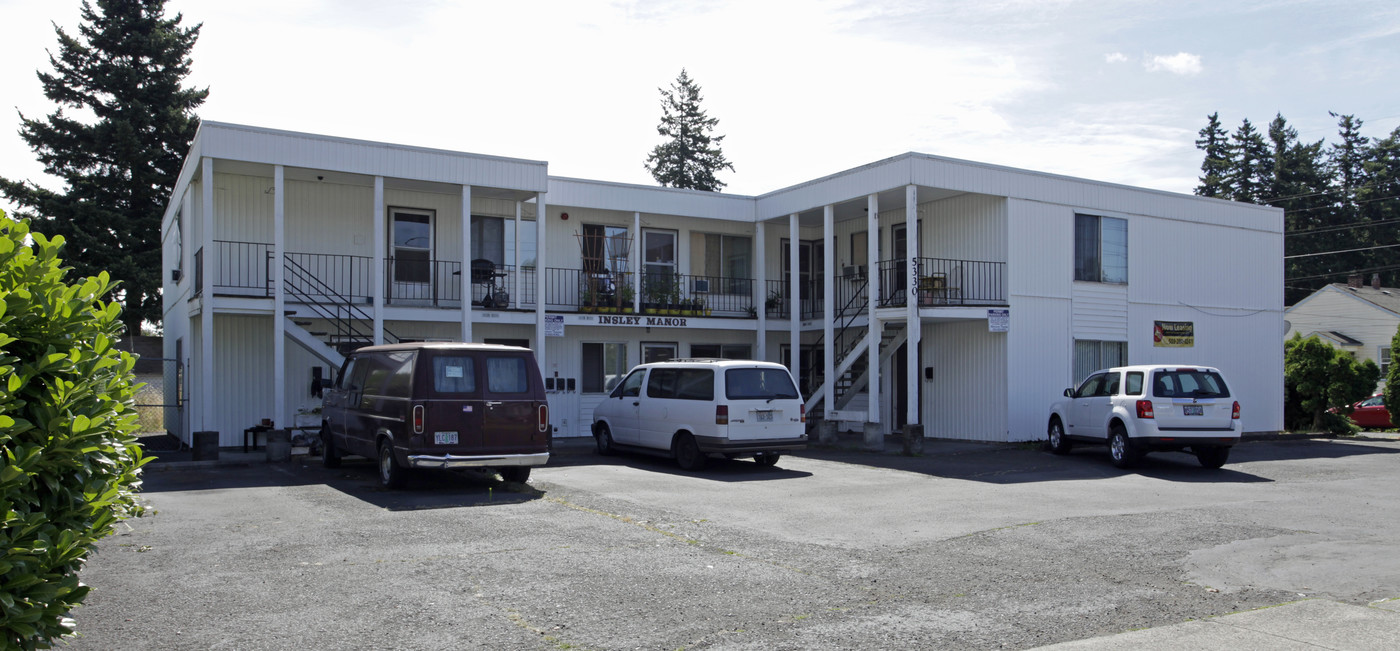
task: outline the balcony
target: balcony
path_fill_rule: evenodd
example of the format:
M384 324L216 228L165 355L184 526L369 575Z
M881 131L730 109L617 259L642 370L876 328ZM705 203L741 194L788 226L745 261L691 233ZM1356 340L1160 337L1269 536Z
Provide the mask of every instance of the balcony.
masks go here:
M1008 304L1005 289L1005 263L937 258L918 258L916 268L911 272L905 259L878 262L878 271L881 275L879 307L904 307L912 294L910 290L911 283L917 286L918 307L1004 306Z

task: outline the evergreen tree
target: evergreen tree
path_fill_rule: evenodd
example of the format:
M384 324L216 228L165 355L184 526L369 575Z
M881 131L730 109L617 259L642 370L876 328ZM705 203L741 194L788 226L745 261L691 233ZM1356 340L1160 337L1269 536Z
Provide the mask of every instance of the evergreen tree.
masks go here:
M1229 150L1231 163L1227 177L1231 198L1238 201L1261 203L1267 189L1271 184L1269 177L1273 166L1268 147L1263 137L1246 118L1230 138Z
M18 181L0 177L0 191L20 207L18 216L30 218L35 231L67 240L66 257L76 276L95 276L104 269L121 282L114 295L124 304L123 321L129 333L137 334L143 321L156 323L160 320L161 255L159 231L163 210L199 123L193 112L205 99L209 91L181 86L191 67L190 53L201 27L180 28L181 15L165 18L165 0L83 0L78 37L55 27L59 44L57 56L49 55L54 73L38 72L45 95L59 107L44 119L30 119L21 114L20 134L42 162L47 173L64 181L63 191L48 190L31 181ZM69 116L64 109L95 116L90 123Z
M1231 165L1228 135L1219 122L1218 112L1208 115L1208 125L1199 131L1200 138L1196 142L1196 147L1205 153L1201 166L1200 184L1196 189L1195 193L1200 196L1223 198L1229 198L1228 176Z
M663 116L657 128L659 134L670 140L655 147L646 160L645 167L661 185L671 187L715 191L722 189L726 184L716 179L715 174L722 169L734 170L733 166L724 156L720 148L724 136L711 136L710 133L718 123L718 119L709 117L701 107L701 90L683 69L669 90L661 89Z
M1285 240L1285 256L1309 254L1333 250L1339 245L1344 246L1350 235L1346 232L1326 228L1335 223L1335 209L1330 190L1330 178L1323 160L1323 141L1308 143L1299 142L1296 132L1279 113L1269 125L1268 138L1271 148L1272 169L1264 203L1285 209L1285 227L1289 234ZM1333 267L1338 261L1333 255L1288 259L1285 265L1286 278L1316 277L1311 280L1290 282L1286 292L1286 302L1293 303L1326 284L1328 274L1336 273Z

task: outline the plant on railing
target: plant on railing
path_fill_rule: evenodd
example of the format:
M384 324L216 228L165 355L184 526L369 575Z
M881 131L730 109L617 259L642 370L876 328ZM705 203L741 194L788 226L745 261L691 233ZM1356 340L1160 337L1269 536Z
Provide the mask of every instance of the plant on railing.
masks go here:
M783 296L780 290L771 290L765 301L765 309L770 312L781 312L783 303Z
M633 303L635 296L634 290L630 284L621 284L617 293L619 299L621 312L630 315L633 311Z
M587 287L581 292L580 299L580 312L591 313L595 311L596 294L591 287Z

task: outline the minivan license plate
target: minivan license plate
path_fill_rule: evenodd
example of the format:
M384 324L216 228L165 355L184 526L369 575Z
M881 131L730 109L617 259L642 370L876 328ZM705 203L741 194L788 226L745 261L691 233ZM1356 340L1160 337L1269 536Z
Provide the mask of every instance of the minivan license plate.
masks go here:
M435 444L440 445L454 445L458 444L458 432L454 431L449 431L443 432L435 432Z
M1183 411L1185 416L1199 416L1203 415L1203 405L1183 405Z
M756 418L756 422L773 422L773 413L775 412L771 411L755 411Z

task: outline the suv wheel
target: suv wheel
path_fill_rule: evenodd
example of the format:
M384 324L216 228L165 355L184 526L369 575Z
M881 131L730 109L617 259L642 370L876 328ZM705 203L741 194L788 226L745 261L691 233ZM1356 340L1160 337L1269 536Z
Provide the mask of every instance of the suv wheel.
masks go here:
M682 432L675 437L673 445L675 458L682 469L689 471L698 471L705 467L707 460L706 456L699 449L693 435L687 432Z
M395 489L403 486L406 470L400 466L395 458L390 440L384 439L379 446L378 461L380 480L384 488Z
M1065 436L1062 421L1058 417L1050 419L1047 435L1047 446L1049 450L1055 454L1061 455L1066 454L1071 451L1071 445Z
M1141 453L1121 424L1117 424L1112 427L1109 439L1109 445L1112 461L1115 466L1121 468L1128 468L1132 466L1139 460Z
M1227 462L1230 450L1228 447L1201 447L1192 449L1201 466L1212 469L1216 469L1220 468Z
M527 466L512 466L499 469L499 473L504 481L512 483L524 484L527 482L531 472L531 467Z
M781 455L777 453L766 453L754 455L754 461L761 466L770 467L775 466L780 459Z
M613 440L611 436L609 427L604 423L598 423L595 436L598 455L607 456L614 454Z

